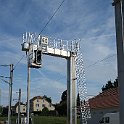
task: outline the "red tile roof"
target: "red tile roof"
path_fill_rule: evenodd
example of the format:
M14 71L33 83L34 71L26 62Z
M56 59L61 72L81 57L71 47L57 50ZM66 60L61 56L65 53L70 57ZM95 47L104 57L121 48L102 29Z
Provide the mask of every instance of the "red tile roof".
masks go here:
M118 107L119 105L119 97L118 88L111 88L109 89L104 91L98 95L90 99L89 98L89 102L90 108L95 108L96 109L101 108L105 108Z

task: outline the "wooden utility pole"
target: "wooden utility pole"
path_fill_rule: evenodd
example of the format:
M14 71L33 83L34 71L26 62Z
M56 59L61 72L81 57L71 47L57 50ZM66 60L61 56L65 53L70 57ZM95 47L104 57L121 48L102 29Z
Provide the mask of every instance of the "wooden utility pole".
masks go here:
M115 8L115 19L116 35L116 39L117 51L117 55L118 69L118 73L119 89L119 106L120 120L120 124L124 124L124 101L123 97L124 93L124 0L114 0L113 4L112 4Z

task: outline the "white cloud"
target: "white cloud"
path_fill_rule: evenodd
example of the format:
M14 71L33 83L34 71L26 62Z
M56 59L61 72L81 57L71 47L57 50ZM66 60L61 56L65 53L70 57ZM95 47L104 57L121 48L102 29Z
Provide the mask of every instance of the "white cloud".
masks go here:
M71 1L67 0L69 1L65 1L63 5L55 16L46 28L43 33L48 35L54 37L62 39L74 39L78 38L82 39L81 42L81 51L83 54L85 67L94 63L99 60L116 53L115 34L114 18L113 11L112 7L108 1L101 2L96 0L92 1L87 1L81 0ZM8 64L12 63L16 64L25 53L21 51L21 35L26 31L37 32L39 33L57 8L61 1L55 0L50 1L48 0L32 0L31 2L21 1L23 2L18 2L14 0L14 2L10 4L4 4L6 3L0 4L0 13L1 19L0 23L1 27L0 32L0 44L1 60L0 64ZM43 59L43 66L39 72L41 73L37 73L33 68L31 71L31 89L34 91L30 93L32 98L35 95L47 95L53 98L54 102L57 102L60 97L62 93L66 88L66 60L61 59L52 57L44 56ZM110 58L95 65L89 68L85 68L88 86L88 94L96 94L101 89L99 89L107 80L116 78L117 74L116 61L116 56ZM23 96L23 100L26 99L27 73L26 58L23 58L20 62L14 72L14 93L18 88L22 88Z
M60 99L60 97L63 91L66 90L66 82L63 82L62 81L49 78L50 77L42 74L40 78L39 76L32 79L31 82L31 88L32 86L31 91L31 97L34 97L34 95L42 95L40 96L44 95L48 95L46 96L51 97L54 103L58 102L57 98L58 99ZM67 79L63 80L65 81Z

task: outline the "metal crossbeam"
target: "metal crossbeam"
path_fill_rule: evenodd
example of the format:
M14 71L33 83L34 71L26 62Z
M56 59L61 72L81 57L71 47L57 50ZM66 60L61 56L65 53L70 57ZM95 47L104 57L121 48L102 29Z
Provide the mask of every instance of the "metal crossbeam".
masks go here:
M29 80L30 75L29 68L40 68L42 64L43 63L39 63L42 62L42 57L39 57L39 55L42 56L42 54L58 57L65 58L67 61L67 124L77 124L77 116L76 89L76 85L79 85L78 86L79 94L81 98L81 100L84 100L85 95L84 94L86 89L83 83L84 83L84 77L83 77L85 74L83 72L84 69L82 63L83 65L83 59L78 56L79 50L79 44L76 40L72 41L68 41L52 38L50 38L39 35L28 33L26 33L23 37L22 51L26 51L28 59L28 80L27 85L28 89L27 94L27 101L28 105L27 110L27 124L28 124L29 116L29 103L30 91L29 93L30 87L30 78ZM83 111L81 111L82 113L82 119L85 120L86 120L89 115L89 113L87 116L83 116L87 114L85 111L89 110L83 108L88 107L90 106L81 107ZM77 80L77 84L76 83Z

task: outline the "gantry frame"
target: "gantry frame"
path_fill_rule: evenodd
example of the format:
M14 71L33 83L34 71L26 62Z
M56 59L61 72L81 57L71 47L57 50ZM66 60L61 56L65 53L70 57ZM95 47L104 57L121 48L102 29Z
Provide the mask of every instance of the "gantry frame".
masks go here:
M29 118L30 100L29 102L30 94L30 68L39 68L41 67L41 63L37 63L36 60L38 51L40 51L42 56L42 54L58 57L67 59L67 124L77 124L77 111L76 94L76 70L75 61L77 53L77 49L79 49L79 45L78 42L74 41L69 45L68 41L65 46L62 42L62 40L60 40L59 44L59 48L58 45L54 42L56 41L53 41L53 45L49 45L49 41L48 38L40 35L39 36L35 36L34 34L27 33L24 35L23 36L22 51L26 51L27 55L28 71L27 88L27 124L29 124ZM66 49L65 47L66 45Z

